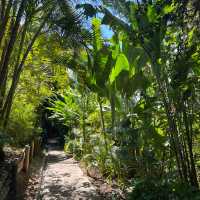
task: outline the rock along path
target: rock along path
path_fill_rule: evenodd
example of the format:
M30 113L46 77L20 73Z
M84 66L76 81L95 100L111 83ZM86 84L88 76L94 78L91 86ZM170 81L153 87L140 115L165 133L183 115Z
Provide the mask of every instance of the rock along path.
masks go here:
M65 155L63 151L58 149L55 145L50 145L46 162L45 168L43 172L43 175L40 192L39 199L44 200L93 200L93 199L97 200L101 199L98 194L97 190L94 185L93 186L88 177L84 175L77 162L73 158L69 158Z

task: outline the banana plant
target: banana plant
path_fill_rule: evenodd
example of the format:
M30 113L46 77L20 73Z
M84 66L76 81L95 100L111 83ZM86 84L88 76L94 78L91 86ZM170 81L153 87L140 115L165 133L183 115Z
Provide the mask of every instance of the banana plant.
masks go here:
M107 85L107 84L109 77L110 72L115 61L112 57L112 52L109 45L111 45L105 43L102 37L101 30L101 22L98 18L94 18L92 22L93 37L92 38L92 48L87 52L88 54L88 68L90 72L89 74L88 85L95 93L97 93L101 119L102 127L102 131L104 136L105 144L105 145L108 152L108 146L106 136L105 123L103 111L103 98L108 97L109 99L109 89Z
M129 2L128 9L129 13L125 15L126 19L122 20L113 15L108 9L102 9L105 15L102 23L109 25L114 29L119 29L126 33L131 42L135 47L139 47L142 51L144 56L145 53L149 61L148 65L143 64L143 68L148 67L153 75L161 97L162 105L164 108L169 127L168 136L170 140L171 149L175 156L177 167L181 181L191 184L193 186L198 187L198 183L193 154L192 139L193 132L192 123L189 119L188 113L192 111L192 106L188 107L189 100L188 99L194 91L187 82L189 71L197 65L198 65L194 59L197 46L196 42L191 42L191 31L188 35L183 27L183 20L188 26L190 22L184 21L187 10L187 3L176 1L169 2L159 1L141 1L136 3L134 2ZM169 71L172 71L172 77L171 75ZM184 37L184 39L179 40Z

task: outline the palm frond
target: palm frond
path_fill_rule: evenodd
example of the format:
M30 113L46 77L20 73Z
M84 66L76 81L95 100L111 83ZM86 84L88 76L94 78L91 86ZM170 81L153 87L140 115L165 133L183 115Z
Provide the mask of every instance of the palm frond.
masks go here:
M75 9L70 2L70 1L61 0L57 0L57 6L52 15L52 17L51 21L53 21L53 23L50 28L57 32L62 39L60 40L64 43L71 47L78 47L89 40L90 36L89 32L87 32L83 26L83 14Z

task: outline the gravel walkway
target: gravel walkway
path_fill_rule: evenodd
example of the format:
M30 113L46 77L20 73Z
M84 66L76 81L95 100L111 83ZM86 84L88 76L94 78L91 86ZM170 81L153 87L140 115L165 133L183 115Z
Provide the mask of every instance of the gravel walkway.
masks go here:
M45 168L43 173L43 177L41 186L40 197L39 199L44 200L91 200L96 199L94 200L103 199L100 198L94 185L91 184L88 177L84 175L77 163L73 158L69 158L65 155L63 151L51 146L48 152L48 154Z

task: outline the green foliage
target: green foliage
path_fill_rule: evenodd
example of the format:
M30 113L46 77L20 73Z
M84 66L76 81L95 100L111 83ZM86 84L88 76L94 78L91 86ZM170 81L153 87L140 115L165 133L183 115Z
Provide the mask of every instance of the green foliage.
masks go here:
M128 5L129 9L122 12L124 18L120 18L106 8L103 10L104 16L103 23L111 26L115 33L119 33L119 29L125 36L125 40L121 44L130 64L130 68L129 77L126 73L122 73L123 76L119 77L116 86L119 91L137 102L144 102L135 106L133 110L127 109L132 115L137 116L136 121L133 125L139 128L142 142L141 147L144 153L143 159L147 161L147 165L153 169L153 163L148 163L150 161L145 155L146 150L153 153L157 159L161 158L161 152L169 154L169 148L173 152L174 160L170 157L169 162L164 158L168 163L176 161L175 168L179 170L179 176L180 180L192 186L198 187L197 174L195 168L195 163L193 151L193 140L194 142L193 128L198 120L195 116L198 112L194 105L195 100L197 97L194 88L199 88L198 84L192 82L197 78L194 70L198 64L194 60L194 52L200 47L195 41L190 39L195 37L192 30L196 30L196 23L194 19L188 19L188 13L196 15L194 6L188 2L172 1L131 1ZM155 91L153 96L149 97L146 92L151 89ZM134 48L139 49L141 53L134 55ZM145 175L149 176L148 167ZM153 99L153 104L150 103L149 99ZM190 161L186 164L187 158ZM191 25L191 29L186 28ZM168 146L168 150L163 146ZM141 58L142 62L137 61ZM133 76L130 75L133 70ZM131 81L127 78L131 77Z
M186 82L195 57L191 58L196 49L193 45L188 46L183 52L175 53L179 43L178 38L173 38L173 33L179 35L182 30L175 30L170 26L173 20L177 22L174 15L178 8L177 3L156 2L143 2L137 3L133 2L126 3L127 11L123 10L125 19L120 19L115 16L107 9L102 9L105 15L102 22L108 24L114 31L113 37L109 40L104 40L101 31L101 20L96 18L92 19L92 41L88 44L88 48L82 49L80 54L75 57L73 63L78 66L73 69L78 81L75 86L79 95L75 100L71 93L64 102L56 102L54 105L54 116L62 120L69 125L72 125L81 130L79 136L75 136L66 143L66 147L80 159L81 158L86 162L88 166L92 165L99 168L100 172L107 177L116 179L124 182L130 177L134 177L138 176L142 179L159 176L164 177L168 172L177 170L176 160L181 158L181 149L177 153L175 150L181 145L185 152L191 152L184 130L186 130L186 126L181 119L185 119L185 113L182 112L180 107L187 104L182 97L189 95L189 89L192 86ZM191 107L187 107L186 115L191 111ZM73 112L79 114L77 119L73 116ZM193 33L189 33L190 42L192 37ZM184 162L180 161L183 165L181 169L184 169ZM173 109L179 111L173 114ZM91 98L95 92L95 99ZM82 103L77 99L82 98ZM93 106L88 102L93 101ZM176 154L180 155L176 158Z
M73 155L76 159L84 161L87 167L93 166L97 168L103 176L111 180L113 179L124 184L134 177L133 190L129 197L133 199L198 199L198 191L194 191L193 187L198 188L196 163L199 163L198 157L199 151L198 147L199 137L199 92L200 88L199 79L199 34L199 6L197 1L166 1L162 0L152 1L117 1L104 0L100 8L88 3L77 5L78 10L90 18L91 30L85 30L81 25L80 14L73 10L64 0L49 2L47 9L42 7L38 14L34 15L27 29L24 44L29 41L29 36L33 35L38 27L37 18L41 13L43 14L53 6L54 10L45 27L45 31L51 30L39 35L26 59L19 83L16 84L14 100L7 129L15 144L21 145L27 143L40 129L35 128L37 119L35 110L43 99L55 93L55 97L51 98L51 104L48 109L52 115L49 120L57 120L70 130L67 134L65 141L65 151ZM0 98L8 95L9 88L12 83L15 63L20 61L22 56L20 50L25 50L27 46L19 47L21 35L17 31L17 39L14 46L18 53L13 52L9 60L9 67L5 79L1 79ZM113 31L113 37L105 40L102 35L102 24L108 25ZM28 17L37 7L33 2L25 10ZM20 26L21 31L26 30L24 22ZM2 70L6 66L0 66L1 76L5 74ZM3 97L1 109L7 104ZM0 47L6 46L5 39L3 43ZM10 38L7 30L5 37ZM7 82L3 88L3 80ZM3 50L0 51L3 58Z
M77 138L74 140L69 140L71 139L66 137L65 139L65 143L64 150L67 154L71 154L73 155L75 159L80 160L82 157L82 144L81 139L77 139Z
M83 8L84 10L84 15L87 17L94 17L97 13L97 9L90 4L86 3L84 4L77 4L76 7L78 9Z
M53 100L52 105L53 106L48 108L48 109L54 111L54 114L50 117L52 118L56 118L64 122L66 126L67 125L72 125L78 123L76 122L80 120L80 111L78 103L80 96L75 94L76 93L71 93L70 91L68 92L62 96L63 100L64 101L58 100Z
M38 131L41 132L38 127L35 127L36 115L34 112L34 108L36 108L30 103L28 103L24 101L15 101L15 105L14 103L13 108L10 118L10 121L8 125L7 131L9 136L12 138L11 143L12 145L17 146L23 146L29 143L31 143L30 142L34 136L38 136Z
M128 199L133 200L152 200L156 199L161 200L161 199L166 200L176 199L179 200L183 199L186 200L195 199L195 200L199 199L200 195L200 191L195 188L189 186L189 185L177 182L176 182L172 179L166 180L150 178L146 178L148 179L140 180L135 180L132 185L133 189Z
M113 83L122 71L129 71L129 63L125 55L123 54L119 54L117 57L116 63L115 66L112 71L110 75L110 80L111 84Z

